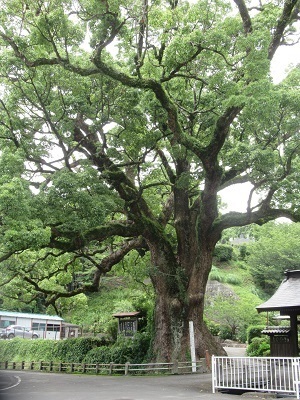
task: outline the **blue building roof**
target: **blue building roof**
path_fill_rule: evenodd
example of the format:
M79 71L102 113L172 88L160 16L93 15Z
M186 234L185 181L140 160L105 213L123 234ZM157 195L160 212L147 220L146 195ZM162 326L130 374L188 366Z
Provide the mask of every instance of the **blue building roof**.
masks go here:
M15 312L9 311L4 311L0 310L0 317L4 316L5 317L25 318L32 319L48 320L48 321L52 320L53 321L63 321L63 319L62 318L58 316L54 316L42 314L28 313Z

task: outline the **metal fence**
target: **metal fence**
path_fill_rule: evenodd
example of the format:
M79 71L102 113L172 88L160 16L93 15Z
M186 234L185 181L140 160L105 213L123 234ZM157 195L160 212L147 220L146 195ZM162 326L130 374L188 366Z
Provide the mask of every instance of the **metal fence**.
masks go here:
M24 361L18 362L0 362L0 369L5 370L22 370L39 371L54 372L77 373L108 374L110 375L115 374L129 375L130 374L177 374L203 373L208 371L205 358L195 362L154 363L142 364L132 364L128 362L124 364L110 363L67 363L47 361L28 362Z
M217 390L232 389L249 391L258 391L295 394L299 396L297 389L299 390L299 381L297 387L297 373L299 379L299 358L267 357L222 357L212 356L212 384L213 394Z
M298 399L300 399L300 358L296 359L294 359L293 364L293 376L296 393L297 400Z

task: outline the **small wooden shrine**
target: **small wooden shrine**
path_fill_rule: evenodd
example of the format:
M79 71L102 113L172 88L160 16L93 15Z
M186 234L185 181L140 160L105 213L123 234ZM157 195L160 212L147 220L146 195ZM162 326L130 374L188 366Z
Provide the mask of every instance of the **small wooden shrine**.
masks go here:
M138 317L140 313L141 312L124 312L120 313L117 313L113 315L116 318L118 318L118 333L120 333L127 337L131 337L137 332L138 328Z
M273 296L266 302L256 307L258 312L279 312L281 316L290 321L289 326L283 327L273 326L269 326L261 332L267 334L270 338L271 356L278 357L299 357L298 330L298 326L300 322L298 318L300 315L300 270L292 270L290 271L285 271L285 278Z

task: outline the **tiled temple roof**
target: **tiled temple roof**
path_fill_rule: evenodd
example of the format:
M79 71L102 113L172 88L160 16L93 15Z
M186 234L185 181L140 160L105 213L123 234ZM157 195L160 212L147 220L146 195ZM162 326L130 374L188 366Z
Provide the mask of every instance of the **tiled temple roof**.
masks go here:
M296 313L300 313L300 270L294 270L292 271L286 271L285 273L286 277L272 297L264 303L256 307L258 312L271 311L280 311L281 315L285 314Z
M273 335L281 334L279 335L285 334L289 334L291 331L292 330L288 327L266 327L266 328L262 330L263 335L264 334Z

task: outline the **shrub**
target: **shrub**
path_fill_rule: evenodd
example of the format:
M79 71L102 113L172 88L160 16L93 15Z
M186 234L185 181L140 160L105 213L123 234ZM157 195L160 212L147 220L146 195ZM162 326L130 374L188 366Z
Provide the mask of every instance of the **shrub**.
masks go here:
M270 354L270 349L269 338L267 337L255 337L247 348L246 351L247 355L251 357L262 357L269 356Z
M234 285L241 285L242 282L241 279L233 274L228 274L226 277L226 283Z
M247 331L246 327L242 326L243 327L239 327L239 329L237 333L237 340L241 343L246 343L247 339Z
M220 332L220 324L213 321L205 320L205 322L207 326L207 327L213 336L218 336Z
M20 353L20 347L22 340L23 339L17 338L16 338L12 340L1 340L0 343L0 349L1 359L4 361L20 361L16 358Z
M49 361L53 360L53 356L55 349L56 345L56 341L39 339L41 340L27 341L29 340L22 340L21 350L23 355L22 360L43 361Z
M233 248L231 245L219 244L218 246L217 244L214 250L213 256L217 258L219 260L217 261L223 262L230 261L232 258L233 252Z
M214 266L213 266L209 275L209 279L212 280L219 281L217 282L223 283L225 282L225 278L220 269Z
M107 324L106 333L109 338L113 341L115 341L117 340L118 332L118 321L115 319L110 321Z
M233 335L232 330L229 326L223 325L220 327L220 331L219 335L222 340L227 340L225 339L234 340L236 339Z
M262 331L265 327L266 326L258 325L256 326L249 326L247 330L247 341L249 346L254 338L258 338L262 337Z
M145 361L150 347L150 338L149 334L145 333L138 333L131 339L120 336L117 341L112 347L111 352L112 361L116 363L124 363L128 362L133 363L141 363Z
M58 341L41 339L32 341L24 339L17 338L10 340L4 340L0 341L0 352L2 361L50 361L79 363L83 362L94 363L107 363L111 362L118 363L124 363L128 362L135 363L141 363L147 361L150 345L150 334L145 332L138 333L132 338L127 338L120 336L116 342L112 345L104 339L94 338L72 338Z
M0 341L0 351L2 360L19 362L17 361L49 361L53 360L53 355L55 352L55 348L56 342L48 340L32 340L34 341L19 338L15 338L11 340L4 340Z
M87 363L94 364L98 363L107 364L111 362L111 351L110 347L106 346L100 346L89 351L86 355L83 360L83 362Z
M72 338L57 342L55 354L55 358L59 359L62 362L68 362L81 363L85 357L88 352L94 348L107 344L107 342L105 339L93 338Z
M41 339L37 340L29 340L17 338L10 340L4 340L0 341L0 352L2 360L13 361L48 361L71 362L81 362L89 351L94 348L108 343L105 340L96 338L75 338L58 341Z
M119 335L117 342L110 346L103 346L90 350L86 355L83 362L92 363L107 363L112 362L121 364L125 364L126 362L135 363L142 363L147 361L147 355L149 351L150 345L150 336L146 333L138 333L132 338L127 338Z
M239 257L241 260L245 260L247 256L251 255L250 254L249 250L249 246L245 245L241 245L239 248Z
M247 264L246 262L241 260L237 260L236 262L235 260L235 266L239 268L240 269L247 270L248 266L247 268Z

